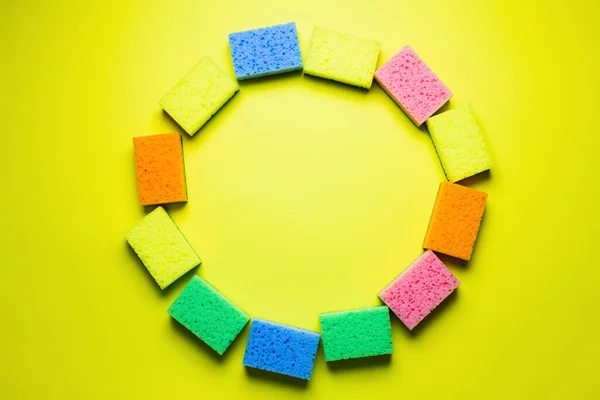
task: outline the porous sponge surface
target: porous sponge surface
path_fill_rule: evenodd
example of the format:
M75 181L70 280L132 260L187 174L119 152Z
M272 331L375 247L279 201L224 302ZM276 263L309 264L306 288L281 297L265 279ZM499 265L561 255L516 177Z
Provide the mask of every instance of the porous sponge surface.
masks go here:
M407 327L411 330L420 322L436 307L458 287L460 283L432 251L426 251L386 287L379 294L380 299L390 308Z
M406 46L375 72L375 79L381 86L403 110L418 127L431 116L452 97L452 93L439 79L413 50L410 46Z
M191 136L195 134L236 92L239 88L238 83L228 76L208 57L203 57L170 91L165 94L159 102L160 106Z
M151 205L187 201L187 195L183 154L181 136L177 133L166 134L138 137L133 138L137 182L139 201L141 205Z
M223 354L248 322L250 318L247 314L218 291L205 280L198 276L194 276L170 307L167 312L176 320L188 329L219 354Z
M471 256L484 211L487 198L487 194L483 192L456 184L445 182L441 182L424 242L422 247L465 260L469 260Z
M384 306L372 307L320 314L320 322L323 339L325 361L332 361L389 354L393 352L390 320L388 307Z
M140 223L128 231L125 236L127 241L139 257L162 290L193 268L202 262L168 214L162 207L158 207L143 218Z
M428 119L427 126L437 152L449 182L455 182L492 168L492 162L491 157L479 127L474 117L470 106L444 112Z
M302 60L296 26L294 22L274 26L229 34L230 50L236 79L240 80L293 71L302 69Z
M243 365L307 380L311 377L320 337L318 333L256 318L252 322L244 358Z
M333 80L367 89L371 87L381 46L379 42L315 27L312 36L304 68L305 73L319 77Z

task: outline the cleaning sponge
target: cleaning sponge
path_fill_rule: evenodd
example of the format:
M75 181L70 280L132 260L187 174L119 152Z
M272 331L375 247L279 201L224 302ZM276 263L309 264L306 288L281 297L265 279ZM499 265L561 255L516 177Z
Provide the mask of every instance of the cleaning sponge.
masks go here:
M219 354L223 354L251 318L247 314L225 297L205 280L198 276L194 276L170 307L167 312L176 320L188 329Z
M364 88L370 88L376 67L381 45L377 42L369 39L365 39L316 27L313 32L304 69L305 74L317 76Z
M435 113L445 103L452 97L452 93L417 55L410 46L406 46L375 72L375 79L418 127Z
M166 134L138 137L133 138L139 201L141 205L151 205L187 201L187 196L181 136L177 133Z
M238 84L230 78L208 57L204 57L168 92L163 96L159 103L164 110L191 136L195 134L236 92L239 88Z
M320 314L320 322L323 339L324 352L326 361L332 361L389 354L393 352L390 320L388 308L383 306Z
M472 113L470 106L466 106L442 113L427 120L427 126L444 170L449 181L455 182L489 169L492 165L491 157L488 150L481 132Z
M252 322L244 358L242 365L269 371L302 379L309 380L311 376L320 337L318 333L289 326L256 318Z
M236 78L240 80L293 71L302 69L302 62L297 31L295 23L289 23L229 34L230 50Z
M142 261L162 290L193 268L202 262L165 210L161 207L157 207L154 211L145 216L139 224L127 232L125 236L127 241Z
M422 247L465 260L470 259L486 204L487 194L474 189L446 182L441 182L424 242Z
M404 324L411 330L448 296L457 288L460 283L432 251L426 251L386 287L379 294L380 299L393 311Z

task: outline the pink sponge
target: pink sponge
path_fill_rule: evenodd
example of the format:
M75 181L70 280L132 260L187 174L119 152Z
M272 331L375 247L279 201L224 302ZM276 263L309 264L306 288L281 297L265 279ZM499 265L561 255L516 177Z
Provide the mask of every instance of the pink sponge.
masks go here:
M432 251L426 251L385 288L379 293L379 297L400 319L407 327L411 330L420 322L437 306L461 284Z
M417 126L421 125L447 102L452 96L451 92L437 77L409 46L405 46L401 51L394 56L375 73L375 79L381 86L403 110Z

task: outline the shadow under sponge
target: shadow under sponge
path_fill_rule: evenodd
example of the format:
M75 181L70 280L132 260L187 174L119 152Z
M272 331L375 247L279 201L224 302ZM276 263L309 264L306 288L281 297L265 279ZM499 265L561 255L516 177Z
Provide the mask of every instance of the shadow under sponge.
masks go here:
M333 361L382 355L393 353L393 349L390 320L388 306L380 306L320 314L320 322L323 339L325 361Z
M441 182L425 238L423 248L432 250L464 260L470 260L485 207L488 195L480 191L460 185L447 182Z
M221 355L225 352L250 319L249 315L229 300L205 280L196 275L190 281L169 308L168 313L176 320Z
M294 22L229 34L229 43L236 79L241 80L294 71L302 69L302 60L296 26Z
M164 134L138 137L133 138L137 182L139 201L142 206L187 201L187 192L181 135L177 133Z
M344 83L368 89L371 87L381 47L380 43L373 40L361 38L315 27L312 35L304 68L305 73L311 75Z
M168 92L163 96L159 103L162 108L192 137L239 89L238 84L228 76L209 58L205 56Z
M419 323L437 306L458 287L460 283L432 251L426 251L386 287L379 294L379 298L394 312L407 328L411 330Z
M265 320L254 318L252 323L243 362L244 366L260 369L307 380L311 378L314 362L320 339L320 335L316 332L297 328Z
M165 210L159 206L145 217L134 227L127 232L125 236L127 241L136 253L160 287L164 289L187 272L202 262L176 225Z
M402 109L417 126L421 125L447 102L452 96L451 92L428 67L413 50L410 46L406 46L375 72L375 79L386 92Z

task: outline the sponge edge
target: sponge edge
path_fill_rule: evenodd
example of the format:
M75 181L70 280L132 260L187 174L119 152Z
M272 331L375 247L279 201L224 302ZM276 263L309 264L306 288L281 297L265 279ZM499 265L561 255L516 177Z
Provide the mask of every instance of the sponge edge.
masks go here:
M187 272L202 262L165 210L161 207L157 207L154 211L145 216L140 223L127 232L125 236L127 241L146 267L161 289L164 289Z
M343 311L320 314L320 321L323 338L325 361L333 361L389 354L393 353L393 347L388 306L379 306Z
M442 182L438 192L424 242L423 247L432 250L468 261L470 260L487 200L487 194L483 192L456 184Z
M426 251L386 287L379 294L380 299L394 312L410 331L417 325L436 307L458 287L460 283L432 251Z
M450 182L456 182L492 168L492 162L490 154L479 127L473 115L471 107L467 106L444 112L428 119L427 124L428 129L446 175Z
M176 320L188 329L209 346L222 356L250 319L248 315L224 296L205 280L198 276L194 276L170 307L167 312Z
M168 92L163 97L158 103L191 137L240 89L237 82L228 77L211 59L205 56Z
M137 137L133 138L136 172L139 199L140 205L151 205L187 201L187 195L181 135L177 133Z
M311 377L320 337L319 333L256 318L252 322L243 362L244 366L255 368L286 375L301 379L309 380Z
M375 79L388 94L403 110L418 127L437 111L452 97L452 93L419 57L410 46L406 46L385 63L375 74Z
M236 79L241 80L288 72L302 69L302 60L296 26L294 22L229 34L229 43Z
M376 68L380 50L381 44L373 40L361 38L315 27L312 36L304 69L305 73L311 75L369 89L371 85Z

